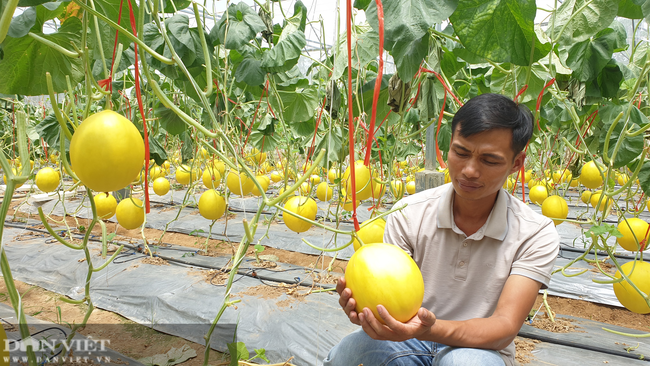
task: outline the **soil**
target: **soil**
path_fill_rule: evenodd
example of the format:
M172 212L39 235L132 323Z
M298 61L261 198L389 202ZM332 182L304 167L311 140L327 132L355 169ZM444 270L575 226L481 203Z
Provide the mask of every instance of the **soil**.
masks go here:
M197 351L197 357L184 362L183 366L202 366L204 346L180 338L157 332L145 326L134 323L114 313L96 308L87 323L122 324L126 326L113 328L114 334L102 334L103 338L111 338L111 348L130 357L137 358L167 353L172 347L179 348L187 345ZM143 236L155 254L155 246L178 245L199 249L198 254L210 256L224 255L231 256L236 252L236 243L202 237L152 229L137 230L127 230L114 223L106 222L107 232L116 234L116 239L141 244ZM647 315L635 314L625 309L578 300L548 296L548 304L555 314L569 315L643 331L650 332ZM82 307L57 300L60 295L15 280L16 285L23 297L26 314L55 323L68 322L80 323L84 315ZM275 256L281 262L312 268L324 269L332 268L328 275L313 274L314 280L319 283L335 284L345 269L346 261L332 260L326 257L310 255L266 247L260 255L266 258ZM262 285L232 295L236 297L249 296L278 299L285 293L288 297L276 303L288 311L296 301L304 301L310 289L277 283L277 287ZM560 319L554 324L545 316L543 306L532 325L539 328L558 332L581 331L568 320ZM531 352L538 341L518 337L515 341L517 349L517 361L521 364L528 363L534 357ZM189 273L215 285L225 284L229 274L216 270L198 270ZM209 362L213 365L229 365L228 356L212 350ZM66 216L66 222L71 228L88 227L89 220ZM4 282L0 280L0 301L10 305ZM161 258L148 258L142 262L157 265L169 265ZM261 262L261 267L272 268L276 263L265 260ZM51 216L56 225L62 225L63 217ZM541 294L533 307L537 310L543 302ZM24 237L44 235L39 233L25 232ZM246 257L255 258L252 245ZM102 234L98 225L92 231L96 234ZM61 316L57 316L57 307L61 307ZM607 264L601 264L601 268L607 270ZM84 335L96 335L83 330ZM15 217L26 217L21 212Z

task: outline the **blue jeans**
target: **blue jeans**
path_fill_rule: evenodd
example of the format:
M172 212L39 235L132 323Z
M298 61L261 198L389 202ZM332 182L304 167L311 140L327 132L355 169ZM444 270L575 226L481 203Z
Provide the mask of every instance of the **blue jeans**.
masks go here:
M346 336L339 344L332 348L322 366L357 366L362 364L366 366L505 366L504 361L497 351L469 348L455 348L432 342L413 339L402 342L381 341L373 340L363 330L359 329Z

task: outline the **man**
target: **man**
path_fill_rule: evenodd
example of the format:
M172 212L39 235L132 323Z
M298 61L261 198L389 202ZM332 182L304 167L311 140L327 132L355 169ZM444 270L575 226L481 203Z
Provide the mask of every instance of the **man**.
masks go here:
M409 205L403 211L389 215L383 241L397 245L411 255L422 271L425 287L423 306L413 318L405 323L397 322L380 304L377 309L386 324L381 324L367 307L360 314L355 311L354 295L341 278L337 285L341 305L351 322L363 327L349 335L333 348L325 361L325 366L432 365L514 365L514 339L533 305L540 288L547 288L559 246L559 237L551 220L532 211L528 206L501 188L509 175L520 170L525 160L524 148L532 135L532 117L528 108L498 94L483 94L472 99L459 109L452 121L452 136L448 157L448 166L451 183L410 196L400 201Z

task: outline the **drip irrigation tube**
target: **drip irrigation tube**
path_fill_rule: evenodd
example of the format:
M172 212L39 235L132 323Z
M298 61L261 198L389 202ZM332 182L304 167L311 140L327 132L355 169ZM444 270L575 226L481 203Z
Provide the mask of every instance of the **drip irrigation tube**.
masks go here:
M646 359L643 355L639 354L630 353L622 351L604 349L600 347L592 346L571 341L564 340L558 339L551 337L536 334L525 331L520 330L518 334L519 336L531 339L535 339L544 342L566 346L576 348L588 350L612 355L628 358L650 362L650 359Z
M319 284L312 281L303 281L298 277L294 277L293 281L290 281L258 273L261 271L268 271L274 273L280 273L295 270L303 270L307 271L308 269L303 267L292 269L276 271L266 268L256 268L249 267L238 269L237 274L254 278L264 281L270 281L289 284L290 285L299 285L305 287L309 287L318 286L324 289L334 289L335 285ZM158 257L167 261L190 266L217 270L228 274L231 270L208 265L194 263L190 261L179 258L175 258L153 253L153 257ZM14 223L5 222L5 226L48 234L47 230L30 227L26 225L18 225ZM142 244L136 245L115 241L114 242L133 250L137 253L138 249L142 248ZM165 249L182 250L171 248L173 244L165 243ZM100 242L102 240L90 237L89 240L96 242ZM83 239L83 235L76 235ZM198 250L193 252L197 254ZM189 254L193 251L187 251Z
M578 253L584 253L584 250L581 250L577 248L568 247L560 246L560 255L562 251L566 251ZM641 260L641 258L638 258L634 256L628 255L619 254L615 254L614 257L617 258L633 260L636 258L636 259ZM604 256L602 257L606 257L609 255L605 252L599 252L596 254ZM646 262L650 262L650 258L646 257L642 259L642 260ZM594 255L597 253L593 250L591 250L588 254Z

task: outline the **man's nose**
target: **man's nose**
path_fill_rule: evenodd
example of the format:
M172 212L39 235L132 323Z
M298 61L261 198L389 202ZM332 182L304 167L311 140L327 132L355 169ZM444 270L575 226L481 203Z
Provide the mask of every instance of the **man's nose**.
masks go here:
M474 179L480 177L479 162L475 159L469 159L465 165L463 169L463 175L469 179Z

